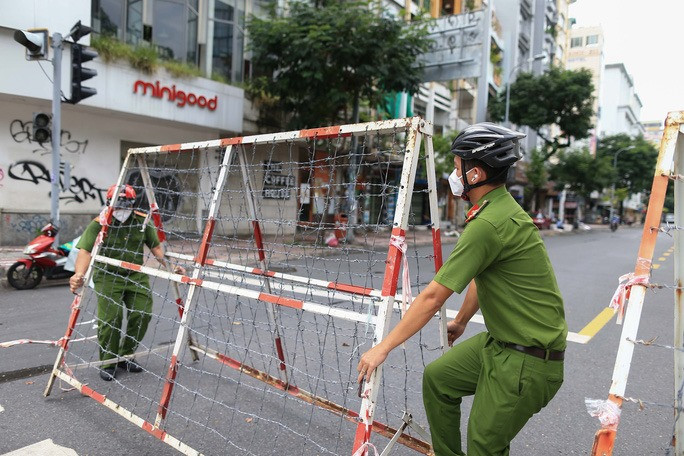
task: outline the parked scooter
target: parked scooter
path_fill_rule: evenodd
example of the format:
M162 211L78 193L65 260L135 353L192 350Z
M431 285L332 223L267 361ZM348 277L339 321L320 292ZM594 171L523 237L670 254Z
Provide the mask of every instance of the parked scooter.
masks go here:
M41 234L29 243L22 253L29 257L19 259L8 269L7 278L10 285L19 290L31 289L36 287L44 277L49 280L70 278L74 273L64 269L70 249L69 244L64 244L55 250L52 246L58 230L51 222L41 229Z

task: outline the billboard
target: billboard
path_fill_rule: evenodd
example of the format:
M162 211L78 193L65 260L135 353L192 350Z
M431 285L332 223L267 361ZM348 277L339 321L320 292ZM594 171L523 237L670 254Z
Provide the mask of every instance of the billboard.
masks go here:
M419 57L419 61L424 68L423 82L451 80L465 78L472 78L480 76L482 69L482 52L484 40L489 34L485 29L485 11L481 10L457 15L444 16L433 20L429 26L429 39L433 40L433 44L428 52Z

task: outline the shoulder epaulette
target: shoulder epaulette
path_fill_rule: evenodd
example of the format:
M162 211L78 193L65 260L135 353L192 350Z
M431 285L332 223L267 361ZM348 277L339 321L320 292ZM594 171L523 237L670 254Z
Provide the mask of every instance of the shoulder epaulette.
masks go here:
M468 211L466 216L465 223L467 223L476 218L479 213L488 205L489 201L490 200L484 200L480 206L476 204Z

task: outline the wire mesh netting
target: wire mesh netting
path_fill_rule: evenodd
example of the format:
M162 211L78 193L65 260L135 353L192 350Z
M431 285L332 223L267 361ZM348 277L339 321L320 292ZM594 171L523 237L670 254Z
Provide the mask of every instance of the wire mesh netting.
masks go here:
M231 454L351 454L361 405L356 368L360 356L375 343L378 311L383 303L383 286L393 279L386 274L390 236L398 218L396 212L409 150L409 128L404 126L380 132L369 129L358 136L257 141L225 147L193 147L176 153L145 149L131 150L122 171L122 184L130 184L136 192L135 212L123 222L104 216L93 222L107 227L91 266L91 281L80 302L80 313L71 337L76 340L66 352L62 370L125 409L199 452L210 453L221 447ZM437 319L387 359L379 384L371 442L384 448L407 410L419 424L425 424L421 398L422 368L441 353ZM433 249L419 249L414 239L430 227L429 190L422 153L408 193L406 241L411 286L415 295L433 278L435 261ZM167 260L177 273L162 267L148 250L156 244L147 231L155 219ZM391 454L414 454L428 447L404 438ZM401 280L392 311L391 328L401 317ZM114 380L99 379L101 369L119 361ZM130 372L125 360L133 357L143 372Z

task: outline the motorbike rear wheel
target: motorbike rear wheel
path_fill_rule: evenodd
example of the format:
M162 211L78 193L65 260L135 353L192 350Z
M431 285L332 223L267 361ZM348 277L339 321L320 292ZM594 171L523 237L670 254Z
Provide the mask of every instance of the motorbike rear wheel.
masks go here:
M8 269L7 276L8 281L11 286L19 290L33 289L39 284L43 276L43 269L34 265L27 267L25 263L20 262L16 262Z

